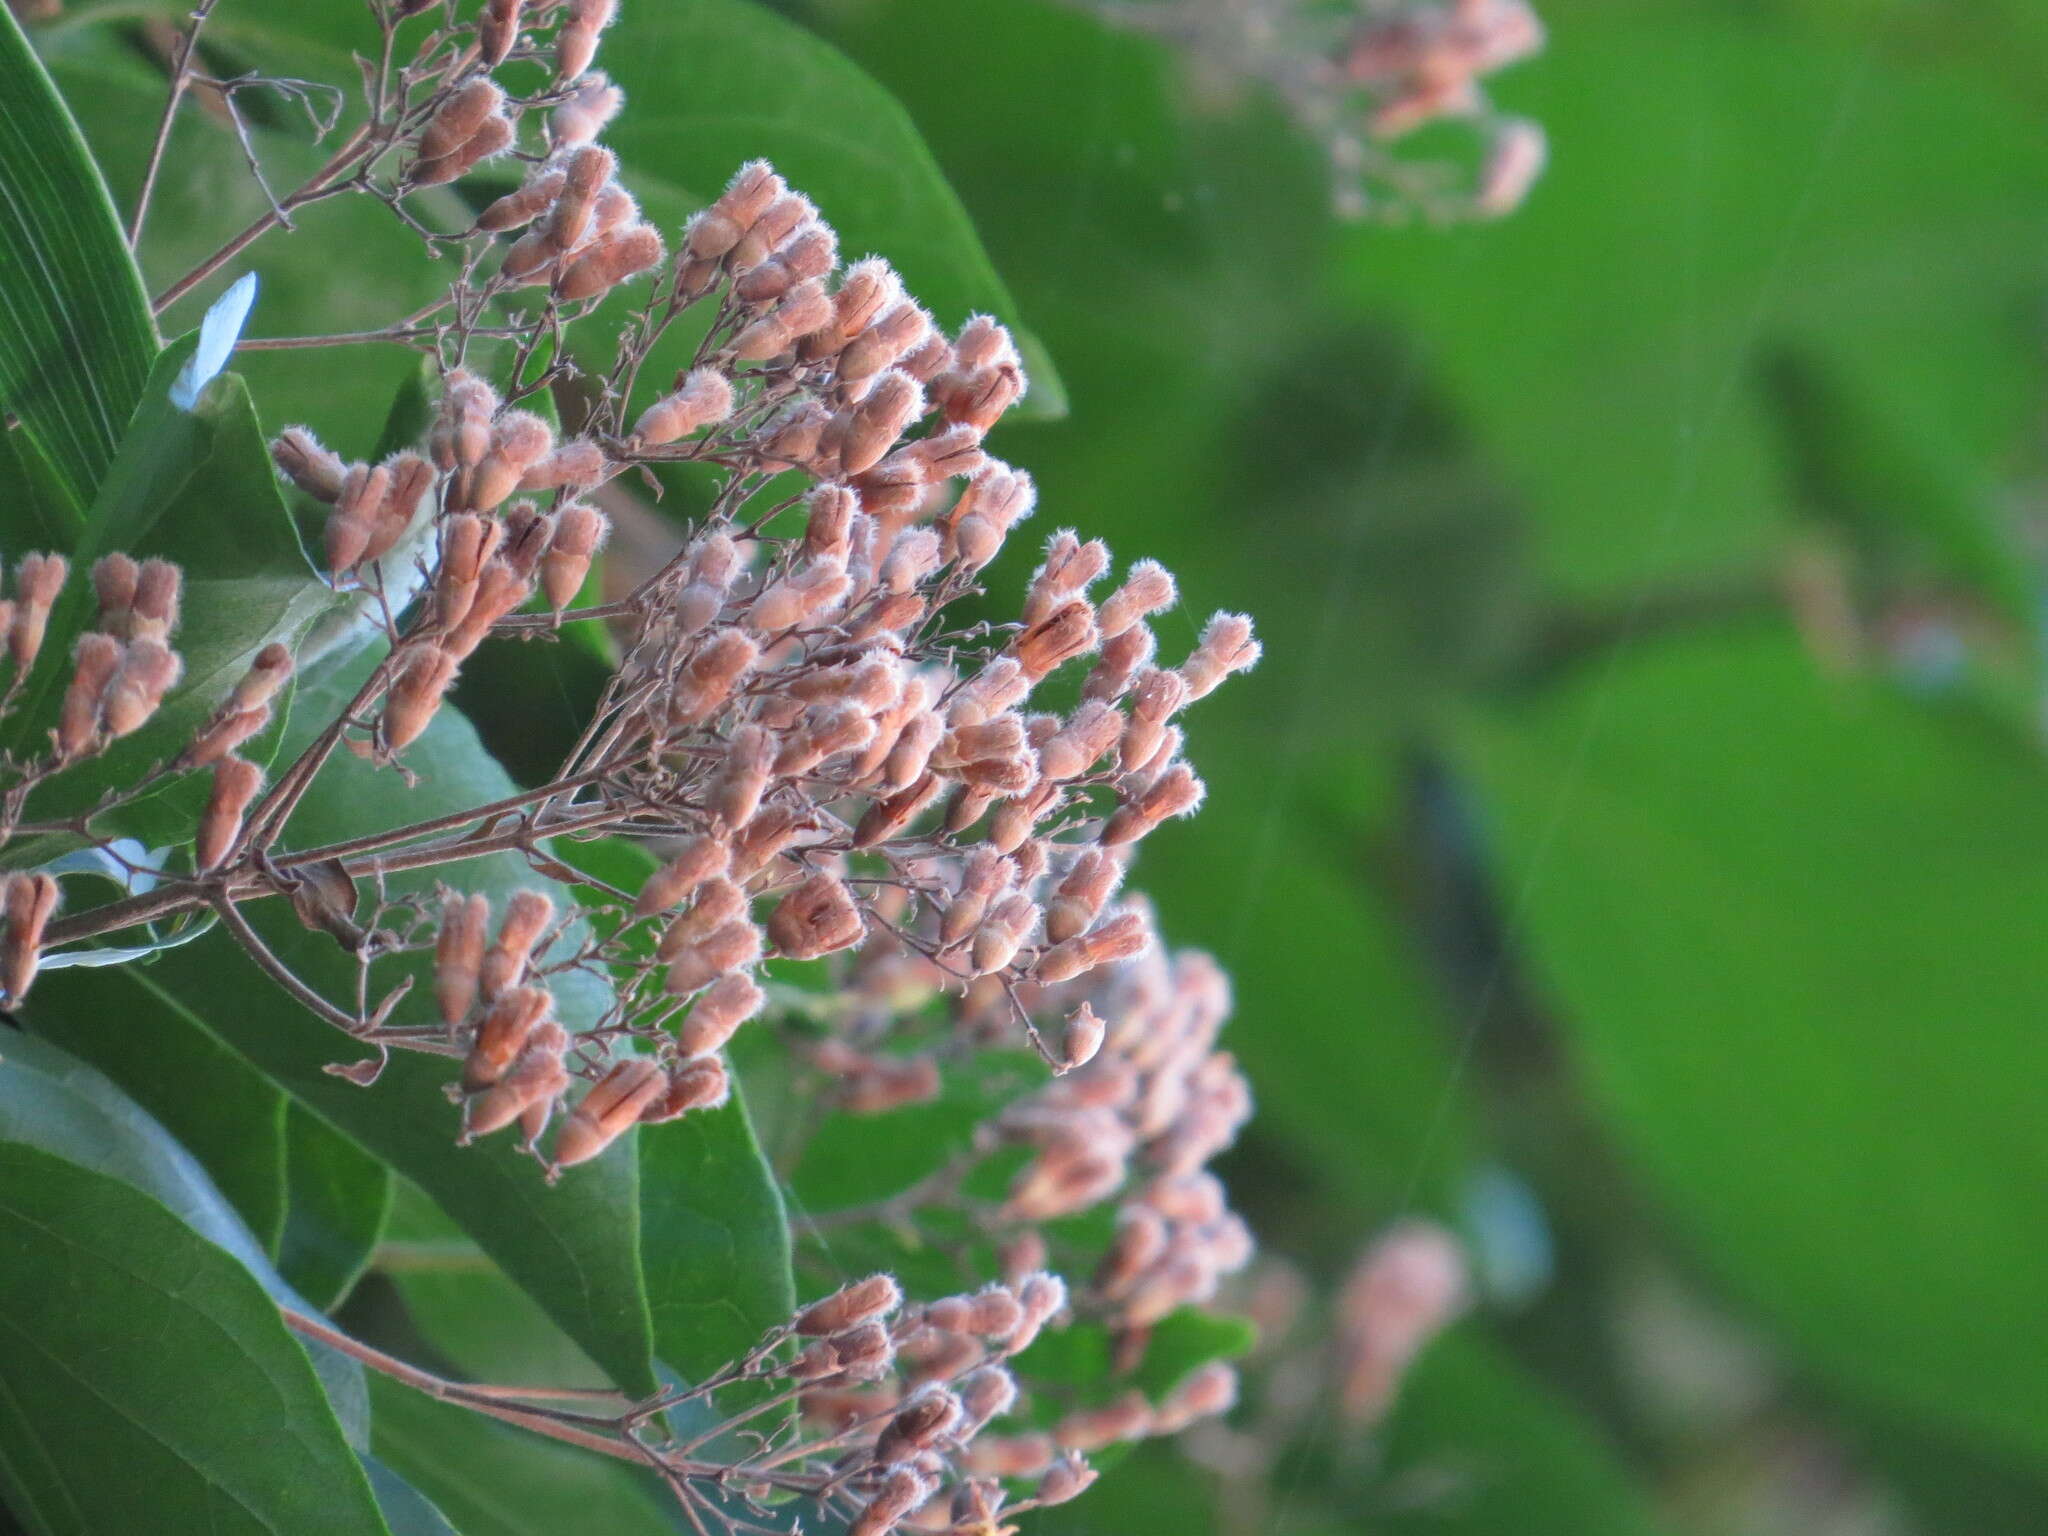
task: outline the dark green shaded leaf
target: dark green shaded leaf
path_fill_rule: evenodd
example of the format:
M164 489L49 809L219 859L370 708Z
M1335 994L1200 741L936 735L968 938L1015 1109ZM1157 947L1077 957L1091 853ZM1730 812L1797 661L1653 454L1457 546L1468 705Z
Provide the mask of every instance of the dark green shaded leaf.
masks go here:
M455 1530L433 1504L375 1457L365 1453L359 1453L360 1460L386 1524L393 1536L457 1536Z
M12 1503L50 1532L96 1533L140 1526L167 1533L224 1531L377 1535L387 1530L306 1358L252 1275L134 1187L25 1145L0 1145L0 1359L0 1469Z
M323 1311L332 1310L346 1296L369 1262L391 1201L392 1175L384 1164L298 1104L291 1103L284 1116L287 1207L276 1253L280 1273Z
M36 461L48 499L75 526L90 505L143 388L157 345L145 295L102 178L46 71L36 59L11 10L0 21L0 96L8 105L0 124L0 308L0 411L19 425L7 434L20 440L19 456Z

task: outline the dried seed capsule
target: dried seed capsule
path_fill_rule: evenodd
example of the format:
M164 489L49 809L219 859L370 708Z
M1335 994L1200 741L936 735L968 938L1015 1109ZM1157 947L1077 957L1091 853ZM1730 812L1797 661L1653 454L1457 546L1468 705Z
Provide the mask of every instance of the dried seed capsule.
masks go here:
M120 662L100 701L101 718L111 738L128 736L148 721L183 672L180 658L157 638L141 637L127 645Z
M878 463L902 434L925 410L925 394L915 379L901 370L893 369L879 377L854 411L840 450L843 473L856 475Z
M1124 912L1085 934L1059 943L1042 955L1032 971L1033 979L1048 985L1058 984L1093 970L1102 965L1133 958L1149 947L1151 935L1143 917L1136 912Z
M710 637L681 669L669 707L670 721L679 726L697 723L715 713L754 666L760 656L759 646L751 637L735 629L726 629Z
M512 894L495 941L483 956L480 971L480 988L485 1001L491 1001L517 983L526 968L534 946L554 914L552 901L542 892L523 888Z
M880 1487L848 1528L848 1536L884 1536L931 1498L937 1487L935 1480L908 1465L891 1468Z
M57 757L68 760L90 751L100 734L102 700L121 663L123 652L119 642L108 635L91 632L81 635L74 648L73 670L60 706L58 724L54 733Z
M564 301L573 302L598 297L625 281L660 264L665 255L665 244L656 228L641 222L604 237L571 261L554 284L555 293Z
M264 776L259 765L238 757L227 757L214 769L210 794L195 836L195 868L204 873L222 865L241 831L246 810L262 787Z
M1261 646L1253 639L1251 620L1245 615L1220 612L1213 616L1205 627L1198 648L1182 665L1179 672L1186 683L1189 701L1204 697L1232 673L1254 667L1261 656Z
M38 971L44 932L60 898L57 880L45 872L7 875L0 908L4 908L5 934L0 939L0 983L10 1006L20 1006Z
M656 947L656 958L664 962L672 962L686 949L701 942L715 932L746 915L748 911L747 898L739 886L728 878L718 877L706 881L698 890L689 908L670 923Z
M760 959L762 946L761 933L750 920L736 919L721 926L701 940L680 952L665 974L663 987L673 995L687 996L709 985L720 976L752 965Z
M63 555L32 553L20 559L16 571L16 598L13 620L7 638L17 677L25 676L39 653L46 633L49 615L68 575L69 567Z
M576 78L588 69L603 30L609 26L616 12L616 0L571 0L569 17L556 36L557 63L556 78L561 81Z
M523 1123L529 1148L544 1128L554 1102L569 1086L572 1080L562 1061L570 1039L560 1023L545 1020L533 1032L509 1071L492 1087L466 1101L464 1112L464 1141L494 1132L520 1119Z
M378 514L391 488L391 472L387 467L358 464L349 469L324 529L325 554L330 575L338 578L360 564L375 532Z
M668 444L704 428L724 422L731 415L734 399L730 380L716 368L702 367L691 371L675 391L646 408L634 427L634 435L650 445Z
M791 1323L792 1332L803 1337L817 1337L841 1333L862 1324L894 1314L902 1302L901 1287L892 1275L879 1273L851 1283L801 1310Z
M668 1091L668 1077L655 1062L644 1058L631 1058L616 1063L571 1111L556 1138L552 1165L559 1170L593 1159L637 1121L642 1113Z
M579 438L561 444L532 466L521 476L517 489L523 492L555 489L568 487L585 488L595 485L604 478L610 466L600 445L588 438Z
M695 1109L719 1107L728 1100L732 1088L724 1062L714 1056L684 1062L671 1072L665 1092L641 1113L641 1123L655 1123L676 1118Z
M874 1456L878 1465L899 1462L936 1444L958 1425L964 1414L959 1399L950 1391L937 1385L927 1385L911 1395L877 1438Z
M280 472L307 494L324 503L332 504L340 494L347 469L340 456L322 446L310 430L302 426L287 426L273 441L271 447L273 460Z
M1085 1002L1065 1020L1061 1038L1062 1070L1069 1071L1085 1065L1097 1055L1104 1041L1106 1026L1090 1005Z
M776 745L772 734L760 725L748 723L737 728L727 746L724 760L706 793L706 804L718 822L729 829L746 825L758 809L768 782Z
M1144 836L1165 819L1190 815L1198 808L1205 793L1205 787L1186 764L1176 763L1136 800L1121 807L1106 821L1098 840L1103 847L1111 847L1130 842Z
M464 1021L476 999L487 936L490 903L484 895L474 894L469 896L451 895L444 904L436 945L435 986L437 1003L443 1021L452 1028Z
M755 1016L765 1003L765 995L751 977L738 971L721 976L696 1001L677 1032L680 1049L688 1056L706 1055L721 1048L742 1023Z
M1062 1418L1053 1429L1054 1440L1062 1449L1085 1452L1102 1449L1110 1445L1144 1438L1151 1426L1151 1407L1138 1392L1128 1392L1104 1407L1072 1413Z
M767 921L767 933L781 953L793 959L814 959L855 945L866 935L865 922L845 884L833 874L816 873L783 898Z
M556 107L551 115L550 128L556 145L573 146L589 143L618 114L624 103L623 93L602 72L590 72L579 80L573 93Z
M385 467L390 477L387 489L371 516L368 540L357 558L359 564L380 560L400 543L410 530L423 504L431 494L437 473L430 461L415 453L402 452L387 460Z
M458 661L470 655L487 635L493 625L522 605L532 593L532 580L502 553L486 564L469 596L469 600L460 623L448 630L441 642L442 649Z
M1079 1454L1068 1454L1046 1471L1033 1493L1034 1500L1040 1507L1052 1507L1066 1503L1077 1497L1093 1483L1099 1474Z
M1036 924L1039 914L1037 906L1026 894L1016 893L996 904L979 930L974 934L970 948L970 969L975 976L988 975L1007 967Z
M495 68L504 62L517 42L525 0L488 0L477 25L479 59L489 68Z
M598 509L578 503L564 508L556 515L555 534L541 565L541 587L551 608L559 615L575 598L588 576L593 559L609 533L609 522Z
M125 639L130 635L129 625L140 577L140 566L126 554L115 553L104 557L93 565L91 574L98 606L98 627L106 633Z
M466 1093L476 1093L500 1081L551 1009L553 1000L544 987L525 986L508 989L494 1000L478 1025L472 1046L463 1066L462 1087Z
M907 789L893 796L876 800L862 816L853 835L852 846L858 849L870 848L899 836L931 802L939 792L942 783L935 775L927 774Z
M635 904L635 915L645 916L676 906L703 881L723 875L730 864L730 848L726 842L706 834L698 834L684 840L678 852L643 883Z
M491 511L513 494L526 470L545 456L553 446L553 431L546 421L532 412L522 410L505 413L494 426L490 448L469 479L467 503L477 511Z
M419 139L418 149L420 160L433 160L450 155L485 126L486 121L501 111L505 99L502 90L486 76L474 76L455 89L430 118Z
M840 353L836 373L841 384L853 384L875 376L923 343L932 330L930 315L914 302L905 301L895 305L849 341Z
M1084 599L1075 599L1015 636L1010 648L1026 674L1036 682L1067 661L1094 649L1099 641L1092 606Z
M417 739L426 729L457 672L457 659L444 649L428 645L414 650L406 659L392 682L378 726L378 742L386 753L395 753Z
M976 848L968 857L962 872L960 887L946 907L940 919L939 938L942 947L949 947L965 940L982 922L989 908L1008 888L1014 876L1014 866L992 848Z

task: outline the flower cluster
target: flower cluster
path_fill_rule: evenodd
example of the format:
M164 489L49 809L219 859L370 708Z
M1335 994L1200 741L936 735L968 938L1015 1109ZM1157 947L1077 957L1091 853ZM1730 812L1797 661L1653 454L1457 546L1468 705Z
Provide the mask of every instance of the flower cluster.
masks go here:
M885 1275L834 1292L694 1393L768 1383L767 1403L798 1402L803 1433L701 1473L747 1496L799 1488L873 1536L909 1519L927 1529L991 1530L1016 1477L1038 1480L1020 1507L1061 1502L1087 1485L1086 1451L1178 1428L1231 1406L1235 1377L1213 1365L1154 1402L1136 1394L1028 1422L1011 1363L1042 1329L1085 1315L1131 1341L1247 1263L1252 1239L1206 1168L1251 1112L1247 1085L1218 1043L1229 988L1206 958L1164 953L1143 900L1119 893L1141 840L1200 806L1205 787L1183 754L1183 712L1260 656L1248 618L1218 612L1184 655L1163 656L1150 620L1180 602L1171 574L1064 528L1051 532L1012 618L987 617L985 575L1037 503L1032 478L989 452L988 436L1029 387L1013 337L985 314L947 334L881 257L845 262L820 211L763 161L741 166L721 196L668 236L644 219L599 136L624 101L593 63L611 0L489 0L477 20L436 32L391 119L388 182L363 184L393 203L515 155L526 174L463 229L428 237L464 252L446 304L378 338L415 341L440 365L430 429L379 461L346 462L305 425L280 431L271 454L319 530L326 586L382 621L387 646L346 705L270 773L244 754L303 656L267 643L142 784L60 825L107 848L94 816L169 774L210 776L185 868L153 869L149 890L57 922L50 875L13 875L0 898L0 985L19 1003L45 948L205 909L290 995L376 1055L339 1073L368 1086L392 1049L448 1057L463 1141L514 1131L554 1179L638 1127L725 1103L736 1034L777 1030L832 1109L875 1114L931 1097L986 1051L1030 1047L1043 1062L1025 1093L977 1129L966 1155L890 1201L891 1216L950 1205L1005 1256L1002 1283L913 1307ZM403 775L458 677L489 641L549 642L576 622L608 625L619 659L578 739L545 781L503 800L320 848L291 847L291 814L338 750ZM45 757L9 764L9 832L31 788L141 727L179 683L177 568L110 554L90 572L98 619L77 641ZM629 486L683 464L711 471L717 488L703 516L620 596L593 595L595 565ZM597 837L629 839L652 854L644 875L569 910L536 886L493 900L461 887L465 862L507 851L558 877L557 846ZM293 974L238 911L257 896L284 896L355 952L361 983L340 1001ZM68 590L61 557L27 556L0 616L19 694ZM564 428L544 391L579 372L572 328L616 292L629 311L619 344ZM416 870L446 871L433 899L388 895L358 924L358 883ZM1061 1220L1102 1206L1115 1212L1107 1254L1057 1234ZM610 1001L594 1018L563 1003L568 976L605 978ZM968 1199L970 1176L995 1158L1019 1166L1001 1199ZM688 357L642 384L659 347L687 334ZM519 97L495 73L509 63L547 83ZM1095 1278L1071 1297L1051 1263ZM823 974L812 1008L787 978Z

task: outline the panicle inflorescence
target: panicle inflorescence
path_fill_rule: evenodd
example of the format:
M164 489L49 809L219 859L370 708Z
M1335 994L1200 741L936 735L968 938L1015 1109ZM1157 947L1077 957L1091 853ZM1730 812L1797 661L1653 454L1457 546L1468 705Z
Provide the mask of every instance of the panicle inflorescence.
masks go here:
M1247 1085L1218 1043L1229 988L1204 956L1164 952L1143 899L1120 893L1137 845L1202 804L1204 784L1182 754L1184 711L1260 656L1248 618L1218 612L1185 655L1163 655L1151 621L1181 602L1171 574L1063 527L1050 533L1011 618L984 617L990 569L1037 507L1033 479L989 452L988 436L1029 387L1016 343L998 320L973 314L949 334L880 256L847 261L817 206L756 160L670 239L644 219L601 138L624 98L593 64L612 0L486 0L430 94L404 109L391 201L517 156L524 176L448 242L466 253L444 318L425 328L441 374L422 440L371 461L346 461L303 425L277 434L273 461L316 519L326 584L382 624L388 647L348 704L290 761L254 753L297 664L284 639L253 648L224 697L191 700L183 743L146 775L203 774L189 867L121 905L135 920L214 907L259 964L378 1057L334 1071L367 1085L393 1048L453 1057L462 1142L509 1132L556 1178L643 1126L718 1107L733 1089L725 1053L744 1029L780 1034L823 1109L873 1115L932 1099L991 1052L1028 1045L1043 1063L1035 1086L977 1127L966 1152L878 1212L828 1212L827 1220L904 1219L948 1205L1004 1257L1001 1282L918 1306L878 1275L816 1300L696 1393L765 1380L799 1403L803 1440L727 1468L737 1489L811 1491L863 1536L900 1527L986 1532L1003 1512L1072 1499L1093 1479L1085 1454L1227 1410L1235 1377L1211 1366L1155 1400L1130 1392L1025 1424L1015 1361L1044 1329L1084 1315L1129 1342L1246 1264L1252 1240L1206 1167L1250 1114ZM618 657L591 719L551 777L504 801L316 850L289 847L290 813L338 747L401 772L486 639L546 640L576 621L608 624ZM91 622L62 627L72 572L56 554L20 558L0 612L14 702L55 632L70 635L45 756L17 765L15 797L142 729L180 685L178 568L110 553L89 570ZM554 846L603 835L642 843L651 867L571 912L541 889L388 897L383 877L509 851L560 877ZM629 483L682 464L711 471L718 489L681 544L602 598L585 595ZM353 951L364 974L353 1005L327 1002L234 920L238 901L277 894ZM54 877L10 874L0 895L0 985L10 1006L28 991L59 904ZM609 372L549 398L576 407L565 431L538 393L577 374L564 334L628 282L634 302ZM369 1000L371 966L412 955L433 985ZM1114 1214L1108 1252L1075 1250L1059 1224L1098 1207ZM538 62L549 84L522 98L492 72ZM610 980L609 1005L570 1008L567 979ZM993 1162L1012 1170L1000 1196L968 1198L971 1175ZM686 329L697 339L681 367L653 355ZM363 878L380 892L365 927L354 916ZM86 913L59 941L113 930ZM1070 1293L1050 1263L1094 1277Z

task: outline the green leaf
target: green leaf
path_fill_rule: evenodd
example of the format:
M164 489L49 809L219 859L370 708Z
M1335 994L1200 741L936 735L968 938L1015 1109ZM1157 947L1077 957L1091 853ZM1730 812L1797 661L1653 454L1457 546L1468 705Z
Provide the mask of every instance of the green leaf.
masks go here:
M813 198L850 258L873 251L886 256L949 332L978 310L1017 324L1017 307L996 273L973 226L910 118L892 95L830 44L748 0L672 0L623 8L603 47L599 63L626 92L628 105L606 131L606 142L620 156L623 177L667 224L712 200L742 162L765 157L799 190ZM1034 379L1033 406L1065 399L1042 348L1020 331Z
M676 1536L653 1475L431 1399L379 1377L372 1384L378 1455L450 1514L467 1536L564 1536L572 1532L601 1531L608 1536Z
M139 1044L132 1016L116 1009L44 1008L40 997L24 1022L61 1041L65 1052L126 1083L127 1097L153 1118L200 1167L253 1233L258 1252L273 1250L286 1217L285 1095L217 1038L180 1020L166 1020L148 1035L146 1068L136 1070ZM142 1185L182 1214L183 1208L150 1184ZM49 1050L32 1037L22 1049ZM114 1171L136 1183L133 1171ZM221 1243L221 1238L202 1226L202 1233ZM0 1043L0 1059L11 1053Z
M34 461L58 511L75 526L94 496L138 399L158 347L146 297L102 179L61 99L10 11L0 22L0 96L8 105L0 126L0 310L0 411L19 425L7 433L21 459Z
M38 984L37 1005L106 1008L133 1019L139 1034L166 1012L182 1014L224 1039L313 1113L420 1185L630 1393L653 1391L647 1309L637 1251L639 1222L637 1169L630 1141L546 1186L539 1166L500 1137L464 1149L454 1145L460 1118L441 1090L451 1072L439 1059L399 1053L374 1087L358 1088L324 1069L361 1058L362 1050L291 1002L219 930L144 967L56 972ZM444 708L405 760L420 782L408 791L397 775L338 752L291 822L285 846L307 848L502 799L513 787L453 709ZM330 937L301 928L281 903L252 906L248 916L283 963L331 997L353 996L356 964ZM551 887L513 855L465 861L444 871L454 885L490 896L499 912L512 889ZM285 751L290 753L332 719L361 680L356 668L300 690ZM578 970L552 978L559 1017L571 1027L587 1026L605 1009L609 992L598 979ZM430 986L418 986L394 1022L426 1018L432 1008ZM432 876L407 875L389 880L390 893L432 891ZM382 973L383 985L397 984L396 968ZM145 1050L132 1070L147 1070ZM412 973L424 977L424 956Z
M392 1174L384 1164L301 1106L291 1102L283 1117L287 1206L276 1254L280 1272L323 1311L330 1311L344 1299L362 1273L380 1236L392 1196Z
M131 1184L154 1197L194 1231L241 1262L280 1305L306 1311L314 1310L274 1269L265 1250L192 1154L141 1106L93 1068L45 1040L11 1032L0 1040L0 1139L27 1144ZM358 1363L325 1345L309 1340L305 1346L351 1444L367 1444L367 1400Z
M164 1532L276 1532L283 1536L375 1536L388 1530L305 1356L256 1281L243 1267L132 1186L26 1145L0 1145L0 1407L0 1472L12 1505L48 1533L93 1533L141 1527Z
M1497 826L1496 879L1523 896L1527 949L1595 1102L1701 1258L1795 1355L1845 1393L1958 1428L2040 1465L2048 1455L2048 1358L2039 1349L2038 1255L2048 1248L2048 1141L2038 1109L2041 999L2048 975L2030 915L2048 909L2048 811L2039 750L1972 717L1917 705L1878 686L1825 683L1791 636L1769 627L1636 651L1550 694L1466 717L1456 734L1458 754Z
M375 1457L365 1453L358 1454L386 1524L393 1536L458 1536L453 1527L431 1502Z
M736 1096L726 1105L638 1131L641 1189L642 1261L646 1269L657 1356L694 1381L743 1354L770 1327L791 1317L795 1303L789 1231L780 1193L763 1158L742 1101Z

